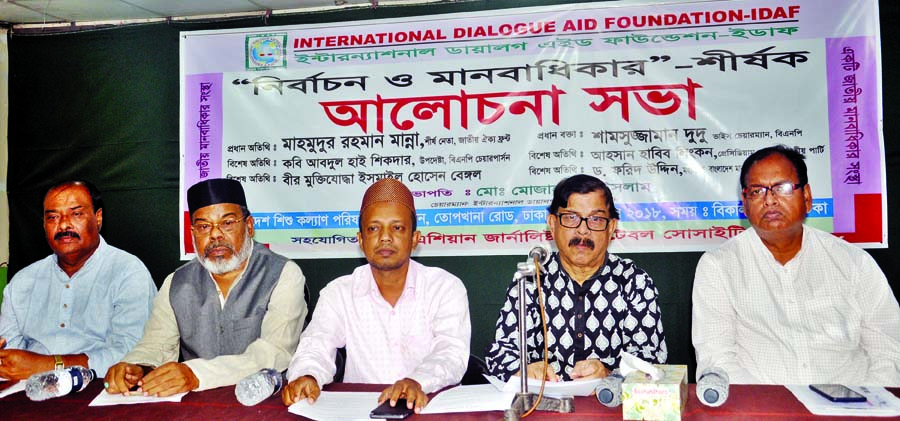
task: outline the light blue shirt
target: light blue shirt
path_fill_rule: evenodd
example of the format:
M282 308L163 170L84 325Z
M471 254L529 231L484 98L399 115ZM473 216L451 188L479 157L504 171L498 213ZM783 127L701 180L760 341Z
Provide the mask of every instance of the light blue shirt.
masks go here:
M144 326L149 316L156 289L149 272L137 257L109 245L101 236L99 247L78 271L70 278L57 264L57 256L53 254L24 268L14 276L4 291L0 319L0 337L7 339L7 349L22 349L46 355L59 354L87 354L89 367L94 369L99 377L104 377L108 368L120 360L142 336Z

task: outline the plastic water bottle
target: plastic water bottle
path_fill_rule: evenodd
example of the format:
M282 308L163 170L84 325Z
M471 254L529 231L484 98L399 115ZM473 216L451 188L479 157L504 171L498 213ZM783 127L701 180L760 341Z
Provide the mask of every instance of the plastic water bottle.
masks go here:
M729 385L729 377L725 371L716 367L711 367L704 370L697 381L696 393L701 403L713 407L717 407L725 403L728 397Z
M79 366L74 366L65 368L52 370L47 372L34 374L27 379L25 391L27 396L34 401L40 401L66 395L83 390L96 376L94 370Z
M614 369L607 377L601 379L600 383L595 389L597 398L600 403L608 407L616 407L622 405L621 396L622 384L624 380L618 369Z
M246 406L253 406L261 402L271 396L281 391L282 387L286 384L286 380L284 376L284 372L279 372L273 369L263 369L246 377L238 382L235 388L235 396L240 403Z

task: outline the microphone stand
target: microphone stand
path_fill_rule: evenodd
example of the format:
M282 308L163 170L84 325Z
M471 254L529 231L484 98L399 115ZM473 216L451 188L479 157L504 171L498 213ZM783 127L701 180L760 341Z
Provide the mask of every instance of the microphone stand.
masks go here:
M539 395L528 392L528 379L527 372L528 360L526 338L527 329L526 324L526 282L528 277L535 278L536 270L536 263L527 261L518 264L515 277L518 281L518 320L520 375L520 390L517 394L509 409L504 411L504 421L519 421L523 415L530 411ZM574 412L574 397L553 398L541 396L536 410L564 413ZM535 279L537 288L541 288L539 279Z

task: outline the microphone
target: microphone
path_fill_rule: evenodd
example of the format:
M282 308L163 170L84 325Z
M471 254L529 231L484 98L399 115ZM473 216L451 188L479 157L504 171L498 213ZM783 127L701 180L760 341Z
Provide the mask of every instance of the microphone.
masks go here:
M538 265L543 266L549 261L550 255L549 247L545 245L541 244L532 248L529 252L527 261L518 263L517 266L516 279L520 279L529 276L534 276L538 269L534 263L535 258L538 260Z
M538 262L542 265L546 264L549 260L550 256L550 250L548 246L543 244L540 244L535 246L529 251L528 256L531 262L537 257Z
M697 381L696 391L699 401L705 405L712 407L718 407L725 403L728 397L729 385L729 378L726 372L720 368L716 367L710 367L702 371Z

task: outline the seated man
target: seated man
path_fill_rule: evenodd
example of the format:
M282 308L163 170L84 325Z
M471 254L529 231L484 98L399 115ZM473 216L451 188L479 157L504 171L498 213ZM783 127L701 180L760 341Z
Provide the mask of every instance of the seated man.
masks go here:
M411 192L397 180L385 178L368 187L362 202L357 238L369 264L356 268L352 274L335 279L322 290L309 326L302 336L288 371L289 384L282 392L283 403L289 405L301 399L315 402L323 385L331 382L335 373L335 354L338 348L346 347L347 360L344 381L354 383L393 384L382 392L379 403L389 399L392 407L399 398L406 398L408 407L418 412L429 401L425 394L459 382L467 367L471 331L466 290L460 279L441 269L423 266L409 258L419 242L420 233L416 229L416 213Z
M153 305L153 310L140 341L105 377L108 393L126 393L134 386L144 395L166 396L193 390L203 390L234 384L242 378L263 368L285 369L290 361L290 350L296 347L306 312L304 293L305 279L300 269L293 261L272 252L253 240L254 221L247 207L243 188L238 181L226 179L210 179L191 186L187 195L196 259L179 268L165 280Z
M0 378L23 379L33 374L67 366L78 365L93 369L101 376L137 342L147 319L156 289L149 272L137 257L107 244L99 233L103 218L103 202L100 192L89 182L72 180L54 184L45 194L43 204L44 232L53 254L24 268L14 276L4 291L0 324Z
M712 366L726 371L732 383L790 384L839 383L854 385L900 386L900 309L884 275L869 254L837 237L803 223L812 206L812 196L803 155L783 145L758 150L743 162L740 179L744 211L752 227L701 257L696 271L693 289L692 338L698 362L698 375Z
M652 363L665 363L667 352L660 311L657 301L658 292L650 276L631 261L608 253L607 249L615 232L619 215L610 190L603 181L588 175L576 175L558 182L548 211L547 222L558 250L541 269L541 283L545 306L548 342L548 365L544 366L541 315L535 282L527 283L526 335L529 364L527 368L527 377L555 381L604 377L619 364L620 352L626 352ZM520 372L518 321L518 283L514 280L510 285L496 325L495 341L487 348L486 360L490 374L505 381Z

